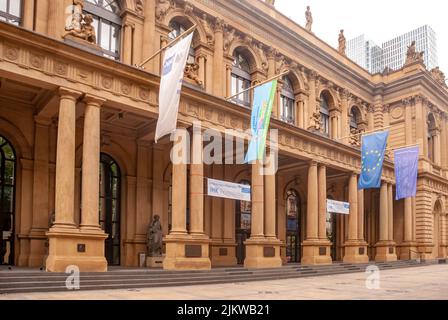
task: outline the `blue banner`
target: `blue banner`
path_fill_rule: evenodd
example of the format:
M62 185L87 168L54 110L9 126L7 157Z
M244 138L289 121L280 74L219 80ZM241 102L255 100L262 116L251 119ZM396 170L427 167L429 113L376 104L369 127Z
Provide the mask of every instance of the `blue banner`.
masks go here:
M277 80L275 80L255 88L253 105L252 109L251 124L252 137L246 157L245 162L249 163L254 161L263 159L266 147L266 139L270 124L271 114L277 86Z
M363 136L362 141L362 170L358 187L360 190L365 189L381 188L381 182L382 170L389 132L379 132L374 134Z
M396 200L415 197L417 190L418 169L419 153L419 147L413 147L395 151L395 164L396 186Z

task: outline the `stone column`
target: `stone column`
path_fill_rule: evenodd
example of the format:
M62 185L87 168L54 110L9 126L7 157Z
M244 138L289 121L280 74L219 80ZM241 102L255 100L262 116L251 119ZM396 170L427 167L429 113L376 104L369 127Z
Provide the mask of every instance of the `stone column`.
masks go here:
M350 94L347 90L343 90L341 97L342 97L342 110L341 123L342 121L341 130L341 136L345 138L341 140L343 141L341 142L348 143L349 141L349 137L348 137L350 133L349 130L348 118L349 106L349 101Z
M48 32L47 30L49 36L58 39L56 40L60 40L64 32L65 22L66 17L64 1L49 1L48 4Z
M75 140L76 118L76 102L81 93L62 88L59 91L60 99L57 146L56 173L56 178L55 213L55 222L54 227L61 228L75 228L74 219L74 196L75 174Z
M100 231L99 220L99 174L100 152L100 109L105 100L90 96L85 97L86 108L85 106L84 127L83 150L82 173L82 204L81 229L86 229Z
M135 24L128 22L124 23L123 42L124 45L122 49L122 51L123 63L128 64L130 64L129 65L133 63L132 58L133 35L133 31L135 28Z
M192 138L191 152L192 160L190 167L190 233L195 237L204 237L204 177L203 154L203 148L202 135L200 129L198 131L194 130Z
M419 96L415 98L415 107L416 117L415 121L416 125L416 141L419 145L420 152L420 156L427 157L428 153L428 146L426 137L427 133L426 126L426 113L424 112L424 108L423 101L422 97Z
M35 31L39 33L44 34L48 32L48 4L49 0L36 0L35 6L36 16L35 14L36 19L35 24ZM34 0L30 0L28 1L32 1Z
M152 148L152 154L153 158L152 160L153 168L152 175L153 179L152 188L152 217L158 215L162 218L163 213L164 209L163 210L164 202L159 200L163 198L163 177L164 165L162 161L160 161L164 156L164 151L163 147L155 143ZM168 225L168 220L162 220L162 225Z
M318 171L317 162L311 162L308 172L308 192L307 209L306 240L318 240L318 205L319 201L318 192Z
M360 199L359 200L358 181L356 173L352 173L349 179L349 193L350 213L348 219L348 239L345 245L345 249L344 262L349 263L368 263L367 247L366 242L360 239L364 238L359 236L359 210L364 208L360 208L359 201L364 199Z
M199 72L199 78L202 82L203 84L203 88L206 88L206 57L204 54L200 54L198 58Z
M327 207L326 204L327 199L326 174L326 166L321 164L318 168L318 227L319 239L323 241L327 241L326 226Z
M392 184L388 184L388 230L389 237L388 235L388 240L392 242L394 241L394 209L393 205L394 201L393 194L393 186Z
M218 18L215 24L215 34L214 56L213 79L213 94L219 97L224 97L224 69L224 52L223 48L224 44L223 41L224 21Z
M309 97L308 110L306 110L305 115L305 125L306 123L305 129L307 129L311 126L310 119L317 108L316 99L316 83L317 73L313 71L311 71L309 75Z
M296 111L296 126L298 126L300 128L304 128L304 106L305 108L304 102L304 98L302 94L300 95L296 95L297 106Z
M434 142L434 147L433 145L434 151L434 163L439 166L441 165L441 147L440 140L441 130L440 128L436 128L434 138L433 136Z
M33 207L32 214L32 224L30 234L30 255L28 263L28 267L41 267L46 263L43 259L45 255L45 232L49 229L50 214L48 193L49 191L49 157L50 131L51 119L39 117L35 117L34 158L32 203Z
M156 21L155 22L156 1L144 1L144 14L143 35L142 56L144 60L151 56L155 52L158 47L159 43L159 37L155 35L155 31ZM156 73L158 69L157 63L157 59L153 59L144 67L148 70L154 73ZM143 61L136 61L136 63L140 63Z
M172 170L172 229L170 234L175 235L187 235L186 222L187 196L187 163L179 163L177 164L173 163ZM182 150L181 153L187 152L186 150Z
M395 253L395 246L391 240L390 242L390 230L389 226L390 222L390 206L391 200L390 202L389 198L391 194L389 190L388 183L383 181L381 186L380 195L380 214L379 221L380 233L380 237L379 241L376 245L376 254L375 261L380 262L396 261L397 257Z
M21 3L23 3L23 27L27 29L32 30L34 29L34 11L35 7L34 6L35 1L33 0L25 0Z
M364 194L364 190L358 190L358 240L365 242L365 215L364 200L365 202Z
M265 193L265 235L267 239L273 240L277 240L276 231L276 175L266 175L264 183L265 183L264 187Z
M274 213L270 212L265 215L270 215L267 219L270 223L274 220L274 226L266 227L266 231L274 235L273 237L265 238L264 199L264 168L260 161L257 161L252 164L252 208L251 235L250 239L245 242L246 250L246 257L244 263L245 267L253 269L266 268L276 268L282 266L282 261L280 255L280 250L281 242L276 239L275 234L275 208ZM268 190L272 190L272 180L268 179L269 183ZM272 199L269 199L267 204L271 209L272 205ZM274 199L275 197L275 181L274 183ZM273 214L274 219L272 219Z
M231 84L232 76L231 78L232 66L230 65L226 65L226 97L230 97L231 95Z

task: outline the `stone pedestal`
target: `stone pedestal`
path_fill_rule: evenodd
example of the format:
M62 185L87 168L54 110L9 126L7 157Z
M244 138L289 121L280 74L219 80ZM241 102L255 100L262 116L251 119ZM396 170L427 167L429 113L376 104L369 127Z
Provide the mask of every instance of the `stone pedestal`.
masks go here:
M308 240L303 242L302 246L303 248L303 256L301 261L302 265L332 265L331 250L331 243L328 241L312 240Z
M212 243L211 248L211 262L213 267L228 267L237 265L236 252L236 244L233 242L227 242L229 243L223 242L225 243L215 243L217 244Z
M211 270L211 262L209 256L209 252L210 240L206 237L202 238L195 238L190 235L170 235L165 238L166 248L166 255L162 265L165 270Z
M400 246L400 250L399 259L402 260L413 260L418 259L421 257L420 256L417 249L417 243L411 242L406 243L406 242Z
M344 263L353 263L358 264L356 263L362 264L367 263L369 262L369 258L367 254L367 243L360 241L348 241L344 246L345 248Z
M64 42L72 46L101 56L103 55L103 51L101 47L96 44L94 44L80 38L74 36L70 34L66 34L68 35L63 36Z
M246 257L244 263L245 268L252 269L277 268L281 267L283 264L280 254L281 241L275 240L267 240L262 238L260 239L250 239L245 242L246 250Z
M81 272L106 272L108 264L104 255L106 234L101 231L91 231L75 229L52 228L47 234L49 241L49 255L46 262L46 270L49 272L65 272L68 266L77 266Z
M164 257L163 256L161 257L147 257L146 260L146 267L149 268L163 268Z
M376 252L375 261L378 262L392 262L397 261L397 257L395 247L396 247L395 243L385 241L387 242L379 242L376 246Z
M421 259L426 260L431 260L435 258L433 252L435 249L433 245L431 244L423 245L418 246L418 250L417 250L420 254Z

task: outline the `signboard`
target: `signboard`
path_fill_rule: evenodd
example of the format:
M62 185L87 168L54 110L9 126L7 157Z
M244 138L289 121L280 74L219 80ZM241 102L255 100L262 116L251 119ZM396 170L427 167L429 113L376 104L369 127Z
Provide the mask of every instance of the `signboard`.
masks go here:
M349 215L350 211L350 204L346 202L343 202L331 200L327 200L327 212L332 213L340 214Z
M230 199L251 202L251 187L247 185L226 182L212 179L208 179L208 195L214 197Z

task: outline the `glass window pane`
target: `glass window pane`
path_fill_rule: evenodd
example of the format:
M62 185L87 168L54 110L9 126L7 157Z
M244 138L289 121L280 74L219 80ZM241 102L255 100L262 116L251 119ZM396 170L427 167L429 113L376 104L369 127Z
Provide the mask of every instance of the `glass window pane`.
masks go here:
M14 153L10 145L8 144L6 144L3 148L3 150L5 154L6 159L14 160L12 159L14 159Z
M20 5L21 7L21 1L19 0L10 0L9 3L9 13L14 16L19 17L21 16L21 10Z
M4 183L8 185L13 185L14 183L14 162L12 161L5 161L5 170Z
M110 38L111 28L109 24L107 22L101 21L101 40L100 46L104 49L109 50L110 48Z
M0 0L0 11L6 12L7 8L7 0Z
M112 36L111 42L111 46L110 51L115 52L113 53L118 53L119 41L119 36L120 30L118 26L114 25L112 27L112 32L111 36Z
M12 213L13 211L13 187L4 187L4 192L2 200L2 204L1 211L4 213Z

